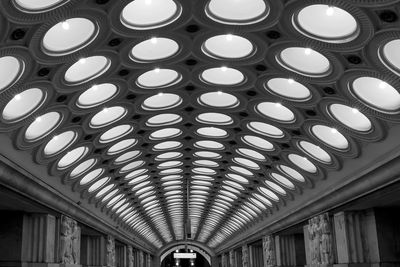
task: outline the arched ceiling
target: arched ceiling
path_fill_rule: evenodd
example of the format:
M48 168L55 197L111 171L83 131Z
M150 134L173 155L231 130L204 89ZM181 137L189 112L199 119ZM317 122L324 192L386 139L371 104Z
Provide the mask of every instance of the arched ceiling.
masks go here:
M236 235L251 230L254 223L273 218L276 212L285 212L286 203L307 203L305 196L316 196L333 182L346 182L335 177L351 177L354 171L368 168L388 157L398 145L400 98L399 89L400 57L400 32L396 12L399 0L330 0L284 1L252 0L212 0L208 1L166 0L8 0L0 2L0 134L2 155L66 195L75 194L71 199L99 211L105 217L110 217L121 226L159 248L177 240L184 240L188 228L192 239L214 248Z

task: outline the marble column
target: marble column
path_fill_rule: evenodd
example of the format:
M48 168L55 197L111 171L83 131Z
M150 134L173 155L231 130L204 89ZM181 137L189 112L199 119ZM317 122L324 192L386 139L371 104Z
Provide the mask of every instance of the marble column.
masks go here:
M78 226L76 221L68 217L69 216L61 216L60 235L60 248L59 252L61 264L65 266L80 266L81 242L81 230Z
M58 250L58 237L57 220L54 215L44 214L23 214L22 236L21 259L22 267L47 266L56 266L58 262L57 258ZM71 251L72 249L72 236L71 238ZM71 258L75 258L71 252Z
M294 235L277 235L279 236L275 236L276 252L276 260L277 266L296 266L296 251Z
M137 267L144 267L144 262L145 264L144 257L144 253L143 251L139 251L139 266Z
M146 259L147 257L147 267L151 267L151 255L149 254L148 253Z
M308 266L322 265L326 266L328 265L332 265L334 261L333 232L332 227L332 223L330 217L328 213L325 213L314 217L309 220L307 225L303 227L304 237L304 243L306 250L306 261Z
M81 235L81 253L82 265L86 267L91 267L106 266L106 241L103 235Z
M116 260L115 257L115 240L113 236L109 235L107 236L106 251L106 266L111 267L115 267Z
M242 248L242 267L250 267L249 262L249 250L247 245L243 245Z
M128 245L127 249L128 255L127 260L128 264L127 262L127 267L134 267L135 258L134 255L133 247L130 245Z
M229 251L229 267L236 267L235 257L235 253L234 250L230 250L232 251Z
M221 259L222 263L222 267L228 267L228 258L226 253L224 253L220 256L222 257Z
M268 235L263 237L263 244L262 242L263 248L263 266L266 267L272 267L276 266L276 256L274 238L270 235Z
M380 249L378 245L378 237L376 220L374 210L365 210L367 211L343 212L339 212L334 215L334 222L337 258L337 264L334 266L351 266L360 265L364 266L367 264L380 263L380 254L379 256Z

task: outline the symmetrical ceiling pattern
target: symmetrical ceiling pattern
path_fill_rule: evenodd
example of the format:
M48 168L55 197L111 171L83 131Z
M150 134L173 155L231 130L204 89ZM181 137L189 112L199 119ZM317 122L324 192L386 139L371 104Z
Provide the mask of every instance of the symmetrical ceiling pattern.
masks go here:
M120 0L9 0L0 2L0 94L0 131L12 140L15 150L30 152L36 164L47 166L49 174L70 189L78 191L110 216L157 247L175 240L183 240L189 225L192 238L214 248L236 233L250 228L253 222L269 216L285 201L294 201L304 187L318 187L318 181L341 169L341 162L362 156L362 144L379 141L385 138L385 128L399 121L400 100L398 76L400 72L400 34L396 15L397 1L321 0L292 1L242 0Z

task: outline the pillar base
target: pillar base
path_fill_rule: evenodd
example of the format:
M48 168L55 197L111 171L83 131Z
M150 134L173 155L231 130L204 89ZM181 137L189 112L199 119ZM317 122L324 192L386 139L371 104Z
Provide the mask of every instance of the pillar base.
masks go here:
M22 262L21 265L21 267L60 267L61 264L57 263L38 263L26 262Z
M381 265L378 263L372 264L374 263L342 263L340 264L334 264L333 267L377 267Z

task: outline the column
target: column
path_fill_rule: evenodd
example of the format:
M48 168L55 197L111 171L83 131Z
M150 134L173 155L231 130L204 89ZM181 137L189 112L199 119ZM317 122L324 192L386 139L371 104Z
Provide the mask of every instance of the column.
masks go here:
M228 258L226 253L224 253L220 256L222 257L221 261L222 259L222 267L228 267Z
M276 266L276 256L274 239L271 235L267 235L263 237L263 266L266 267L272 267Z
M236 267L235 257L235 253L232 249L230 252L229 250L229 266L232 267Z
M323 265L325 266L333 264L334 260L333 236L332 233L333 233L331 219L328 213L325 213L314 217L309 220L307 225L303 227L304 237L304 243L306 254L306 262L308 266L315 265Z
M53 215L45 214L23 214L22 236L21 259L22 267L39 266L52 266L57 264L58 245L56 242L58 239L58 231L56 219ZM72 247L70 257L73 262L77 260L79 264L79 259L76 259L76 255L72 255ZM73 244L77 245L75 241L72 245L72 236L75 232L70 232L71 240L71 248ZM71 231L76 230L76 221L74 226L71 225Z
M81 262L84 267L97 267L106 265L106 241L103 235L87 235L83 234L81 238L82 239L81 244Z
M279 235L275 236L276 263L277 266L300 266L306 264L305 251L304 242L304 238L303 234L296 233L294 234L287 234Z
M242 267L249 267L249 252L248 247L247 245L243 245L242 248Z
M117 242L115 242L115 266L118 267L127 267L127 254L126 247L124 244Z
M144 253L143 251L139 251L139 266L137 267L144 267Z
M127 258L127 263L128 261L127 267L134 267L134 260L135 262L133 247L130 245L128 245L127 250L128 255Z
M380 263L380 250L378 244L378 237L376 220L374 210L366 210L368 211L344 212L340 212L334 215L334 222L337 258L337 266L361 265L365 266L367 264ZM383 243L387 243L386 239Z
M107 236L106 251L106 266L109 267L115 267L116 265L116 260L115 255L116 257L115 246L115 240L113 236L109 235Z
M149 254L147 254L147 267L151 267L151 255Z
M61 217L60 234L60 245L59 254L61 265L68 266L80 266L81 254L81 230L78 226L76 221L66 216L62 215Z

